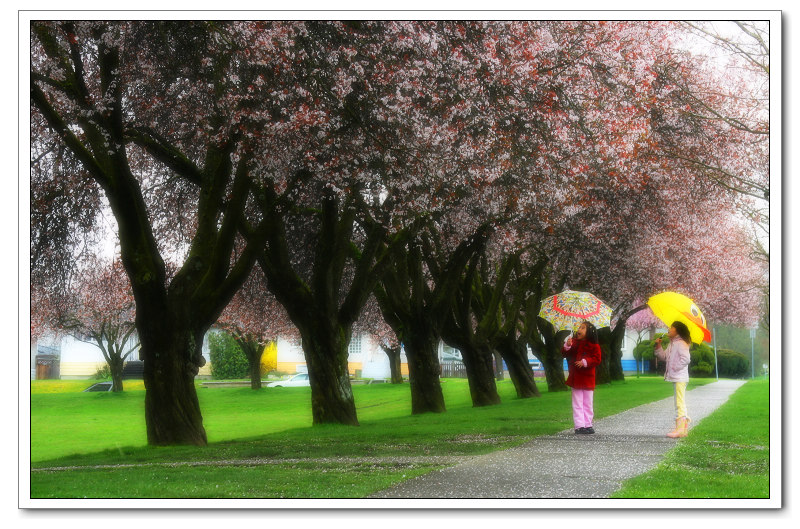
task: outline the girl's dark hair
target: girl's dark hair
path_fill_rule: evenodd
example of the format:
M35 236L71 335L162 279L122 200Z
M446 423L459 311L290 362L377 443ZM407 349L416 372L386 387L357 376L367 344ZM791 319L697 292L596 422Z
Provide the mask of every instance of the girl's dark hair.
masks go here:
M590 343L595 344L599 343L598 331L594 324L588 321L584 320L582 323L586 326L586 340Z
M688 344L691 344L690 332L687 326L683 322L679 321L674 321L672 325L675 329L680 337Z

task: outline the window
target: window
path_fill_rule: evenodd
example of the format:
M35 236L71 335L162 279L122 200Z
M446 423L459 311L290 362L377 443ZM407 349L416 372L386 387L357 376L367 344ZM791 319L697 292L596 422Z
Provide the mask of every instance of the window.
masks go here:
M449 362L460 361L461 359L461 352L458 350L440 341L440 361L445 363Z
M139 361L140 359L139 354L141 347L137 346L129 355L126 361ZM202 353L207 362L211 359L208 352L205 348Z
M94 341L94 339L88 334L84 333L80 331L74 331L73 334L74 338L80 341L89 342Z
M348 350L348 355L361 355L361 335L355 336L351 339Z
M37 355L45 355L60 356L60 346L49 346L37 344Z

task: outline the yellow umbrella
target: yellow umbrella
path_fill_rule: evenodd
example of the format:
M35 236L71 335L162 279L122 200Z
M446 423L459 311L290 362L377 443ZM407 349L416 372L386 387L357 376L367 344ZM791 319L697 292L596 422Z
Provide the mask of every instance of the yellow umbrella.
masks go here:
M711 334L707 327L706 319L695 303L685 295L674 292L663 292L649 298L647 303L653 312L665 325L670 326L676 321L680 321L687 325L692 342L700 344L704 341L711 342Z

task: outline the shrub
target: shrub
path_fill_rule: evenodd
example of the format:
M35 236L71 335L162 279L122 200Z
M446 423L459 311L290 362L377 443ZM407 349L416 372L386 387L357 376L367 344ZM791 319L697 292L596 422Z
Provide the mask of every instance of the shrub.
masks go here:
M264 348L261 359L261 375L263 376L277 369L277 345L275 341L271 341Z
M697 377L710 377L714 369L714 366L704 361L700 361L699 363L693 366L690 365L689 370L690 376Z
M746 376L750 371L750 362L747 356L738 352L725 349L718 349L716 363L719 369L719 376L740 378ZM689 372L690 376L704 377L715 376L715 358L713 348L706 344L693 344L690 348L690 357ZM643 340L634 348L633 355L635 359L640 360L650 361L650 373L664 372L664 362L659 362L657 367L654 361L654 352L655 342L650 340ZM666 348L669 343L665 337L662 341L662 347Z
M649 361L649 373L654 374L660 373L663 374L665 369L665 363L660 361L656 363L655 353L654 355L655 344L655 340L642 340L635 348L633 352L634 357L638 360ZM662 340L662 347L666 348L670 341L665 337Z
M96 373L94 374L93 378L97 380L101 380L110 379L111 377L110 367L107 364L102 367L97 369Z
M246 356L230 334L223 332L213 332L209 334L209 341L211 368L212 377L216 379L229 379L246 378L249 376L248 371L248 362Z
M689 370L690 376L706 377L714 375L714 368L715 364L713 348L705 344L693 344L690 349L690 358Z
M654 357L654 345L653 341L649 340L643 340L634 348L633 353L634 358L639 361L644 360L652 360Z
M717 358L720 376L739 378L746 376L750 373L750 362L747 356L738 352L726 349L717 349Z

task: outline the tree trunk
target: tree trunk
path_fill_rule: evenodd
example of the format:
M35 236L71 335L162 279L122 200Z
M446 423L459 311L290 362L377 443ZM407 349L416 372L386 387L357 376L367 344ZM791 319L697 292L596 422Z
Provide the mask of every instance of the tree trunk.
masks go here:
M548 391L552 392L557 391L565 391L569 389L566 383L564 372L564 358L561 353L561 349L564 341L569 334L568 330L555 331L552 324L541 318L537 318L537 329L541 336L541 340L533 336L528 337L534 340L530 345L532 349L543 365L548 386Z
M149 445L172 445L187 444L203 446L207 444L207 440L194 383L195 375L205 362L201 353L202 341L205 330L182 330L163 320L153 325L137 325L137 328L145 330L140 335L144 371L143 376L146 390L145 399L145 415Z
M390 368L391 384L403 384L403 378L401 370L401 347L389 347L381 345L389 360Z
M504 380L503 357L497 350L493 351L493 355L495 370L496 380L500 381Z
M440 380L441 369L437 353L438 340L434 337L425 333L415 333L411 330L404 344L409 370L409 381L411 392L412 414L419 414L431 412L436 413L441 413L446 411Z
M617 323L617 325L611 333L611 379L617 381L622 381L625 379L624 372L622 365L622 344L624 336L626 323L623 321Z
M261 355L257 347L255 353L248 354L249 374L251 382L251 389L257 390L262 388L261 369Z
M119 362L115 362L109 363L109 367L112 379L112 392L123 392L123 382L122 378L123 366L123 362L120 360Z
M111 376L112 382L112 392L122 392L123 390L122 372L123 372L124 363L122 355L115 343L108 343L107 354L104 352Z
M263 346L256 341L253 341L243 337L235 339L248 360L248 372L251 383L251 389L257 390L262 388L261 371L261 358L263 350Z
M508 367L509 374L516 391L518 398L524 398L539 397L540 393L535 383L533 371L527 357L527 346L523 343L512 343L506 340L498 344L498 350Z
M596 368L596 373L595 380L596 384L610 384L611 380L610 369L610 351L607 343L600 342L601 352L601 362Z
M500 399L497 390L493 367L493 354L488 346L478 346L471 344L461 344L461 350L467 374L473 407L479 407L500 404Z
M549 392L566 391L570 388L566 384L563 365L563 357L557 344L550 344L545 342L536 355L542 363Z
M308 367L311 389L312 416L314 425L330 423L359 426L348 368L348 350L351 334L350 330L331 323L327 325L322 321L300 329L303 350Z
M607 327L602 328L598 330L598 334L602 353L601 362L596 371L596 383L609 383L612 381L617 381L624 380L624 376L621 363L621 335L618 327L613 331ZM620 329L624 329L624 325Z

